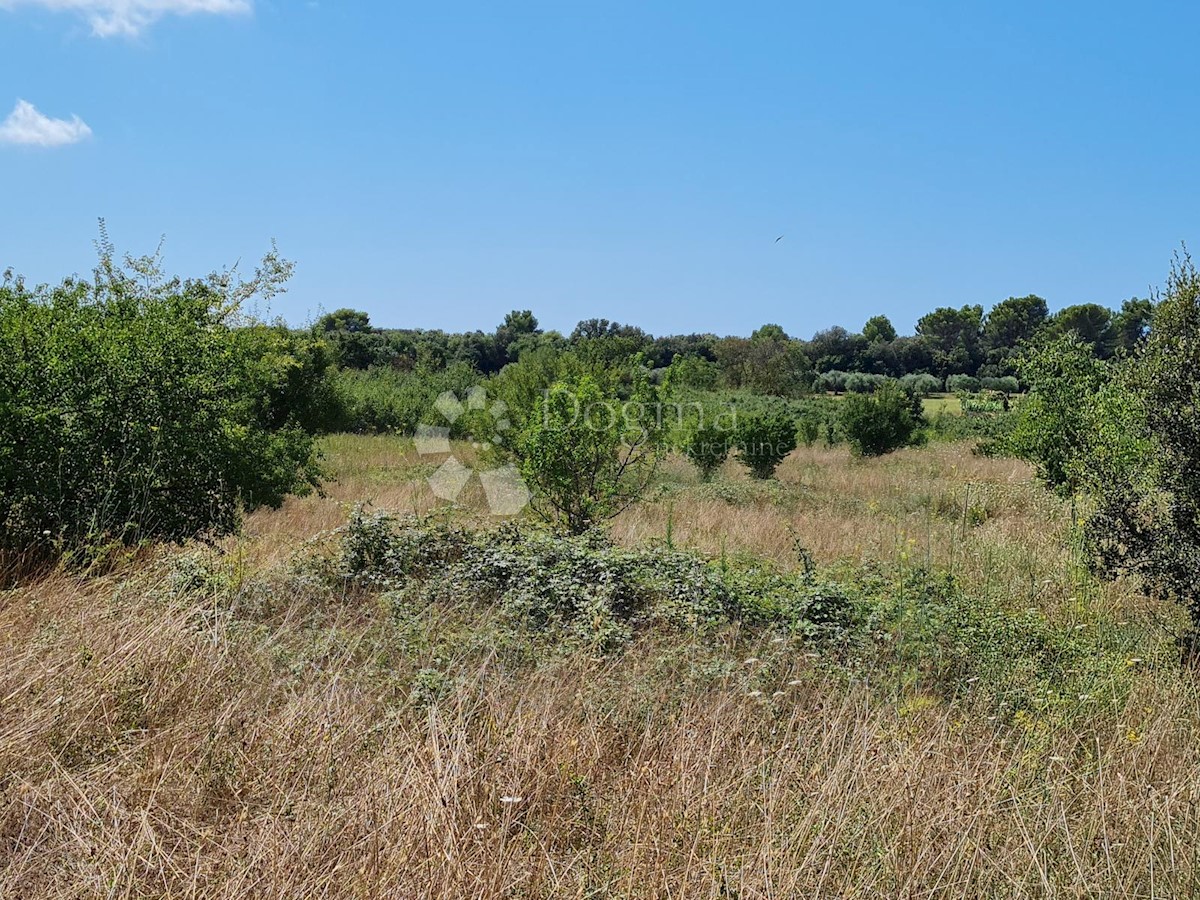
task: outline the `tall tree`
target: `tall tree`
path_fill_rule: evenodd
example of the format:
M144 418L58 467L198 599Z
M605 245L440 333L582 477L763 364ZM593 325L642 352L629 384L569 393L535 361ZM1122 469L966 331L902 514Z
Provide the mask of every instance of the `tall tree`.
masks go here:
M983 309L978 305L965 305L959 309L941 307L922 317L917 324L917 334L926 340L930 350L935 371L940 377L960 373L974 375L980 366L983 354L981 340Z
M870 343L884 342L889 343L896 339L897 333L890 319L885 315L877 315L870 318L864 325L862 333L864 338Z
M1112 311L1105 307L1094 303L1087 303L1067 307L1055 314L1052 320L1053 329L1060 335L1073 334L1079 340L1093 345L1095 354L1102 359L1110 356L1114 348L1115 336L1112 327Z
M1011 297L997 304L987 316L983 326L983 346L988 364L1002 370L996 374L1013 374L1013 358L1019 348L1033 340L1045 326L1048 318L1048 306L1044 299L1034 294L1023 297Z

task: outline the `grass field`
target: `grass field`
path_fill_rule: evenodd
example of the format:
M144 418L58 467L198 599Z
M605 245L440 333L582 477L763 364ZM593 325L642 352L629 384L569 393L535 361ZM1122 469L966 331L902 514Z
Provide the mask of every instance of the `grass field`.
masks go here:
M683 548L786 572L808 552L823 573L863 573L904 612L866 651L819 647L788 631L733 622L693 632L643 628L616 654L545 642L511 630L498 610L468 594L441 591L424 603L406 585L382 592L338 587L320 574L354 503L492 528L473 489L456 509L437 506L424 480L435 467L402 438L336 436L324 442L332 480L326 493L252 515L240 540L161 552L89 581L60 573L0 595L0 699L0 897L869 897L1192 897L1198 888L1200 699L1167 634L1177 614L1140 598L1128 585L1096 583L1080 563L1070 508L1039 489L1022 463L974 456L967 445L937 445L858 462L843 449L802 448L783 463L777 482L751 482L731 463L712 484L701 484L683 461L668 460L649 500L612 523L618 546ZM1014 624L1005 640L975 626L969 606L940 611L905 592L923 570L950 573L975 606L1002 611ZM1006 706L992 678L1010 666L1040 665L1093 686L1080 693L1052 683ZM913 671L941 672L937 691Z

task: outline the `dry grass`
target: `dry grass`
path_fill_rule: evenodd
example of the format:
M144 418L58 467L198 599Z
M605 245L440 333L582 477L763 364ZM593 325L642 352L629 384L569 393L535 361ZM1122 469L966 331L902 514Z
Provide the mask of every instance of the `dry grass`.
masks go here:
M120 576L85 581L58 576L0 595L0 897L629 897L1188 897L1198 889L1197 696L1189 675L1170 668L1142 673L1125 708L1067 728L1035 716L1006 725L918 694L895 703L873 686L787 640L727 630L705 641L646 634L618 659L527 652L495 641L490 612L469 603L406 616L370 597L340 596L269 570L302 540L343 521L345 504L372 496L381 507L431 509L412 450L403 442L339 438L334 448L341 479L328 493L252 517L248 537L219 563L233 593L170 590L171 559L163 558ZM780 496L736 504L706 496L681 466L667 470L667 494L616 523L621 540L662 538L670 514L675 540L712 550L744 548L793 562L792 534L823 560L878 556L951 565L978 587L1020 593L1073 616L1086 588L1096 616L1130 596L1084 583L1064 543L1068 513L1031 489L1022 466L937 447L858 464L837 451L802 450L785 464ZM972 525L967 485L988 513ZM436 702L413 692L433 671Z

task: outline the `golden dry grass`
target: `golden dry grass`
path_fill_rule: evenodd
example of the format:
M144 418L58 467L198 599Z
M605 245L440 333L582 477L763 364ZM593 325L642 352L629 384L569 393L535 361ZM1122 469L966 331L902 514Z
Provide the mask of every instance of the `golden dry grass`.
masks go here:
M251 517L247 537L214 564L232 591L173 590L171 553L119 575L85 581L58 575L0 596L0 897L784 898L807 897L1185 897L1196 894L1200 841L1197 696L1189 674L1169 667L1143 672L1124 708L1068 727L1032 716L1004 724L919 694L893 703L870 683L783 639L726 630L703 641L647 633L618 659L550 654L531 661L492 639L490 611L464 601L405 618L370 596L337 596L271 570L306 538L343 522L345 505L363 498L401 511L432 509L412 447L398 440L337 438L333 447L340 480L325 499L309 498ZM713 551L754 550L791 565L793 535L822 560L908 557L954 567L974 585L1044 603L1065 616L1136 602L1124 587L1098 589L1073 567L1066 510L1032 489L1022 465L973 457L963 447L935 447L859 464L838 451L800 450L781 469L782 493L739 504L708 496L681 464L667 467L665 495L615 523L620 540L662 539L670 515L674 540ZM450 674L435 703L413 701L423 670ZM986 510L972 519L968 486ZM759 491L731 474L736 490Z

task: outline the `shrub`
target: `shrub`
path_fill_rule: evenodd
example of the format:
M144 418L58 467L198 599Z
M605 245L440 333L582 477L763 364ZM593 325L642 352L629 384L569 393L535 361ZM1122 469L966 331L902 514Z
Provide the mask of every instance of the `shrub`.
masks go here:
M780 462L797 447L796 423L791 416L783 412L776 412L745 416L738 424L736 439L739 460L748 467L752 476L761 479L771 478Z
M842 409L841 426L854 453L860 456L879 456L916 442L923 419L919 411L920 399L904 391L898 384L890 382L871 395L848 395Z
M927 396L942 390L942 381L932 374L924 373L911 373L903 376L899 381L901 387L910 393L920 396Z
M869 393L874 391L882 384L889 380L884 375L857 372L847 375L845 383L845 390L850 393Z
M628 401L602 389L595 378L588 374L571 381L555 383L537 402L534 410L517 437L516 450L526 482L534 492L533 507L546 518L564 525L571 533L582 533L598 522L617 514L641 498L654 472L661 451L663 430L654 412L654 391L644 373Z
M511 629L608 652L620 649L639 627L653 624L689 630L735 620L751 625L779 626L816 640L844 637L856 623L857 609L847 590L808 571L781 574L756 563L711 562L691 552L668 548L622 549L596 532L564 537L515 523L493 530L474 532L413 518L396 521L384 515L365 515L359 508L345 530L337 573L341 580L369 591L405 590L412 600L469 599L498 608Z
M1154 595L1184 602L1196 629L1200 629L1200 406L1196 403L1200 376L1200 276L1186 255L1173 264L1164 295L1153 311L1153 328L1129 357L1118 364L1110 381L1096 394L1096 403L1084 407L1083 425L1087 440L1071 442L1066 449L1075 451L1066 466L1066 484L1084 486L1097 504L1085 525L1085 539L1103 575L1134 575ZM1093 387L1086 377L1069 383L1060 390L1078 393Z
M115 264L111 249L104 243L94 282L67 280L57 287L29 289L8 274L0 285L0 550L61 550L83 545L130 544L151 539L180 541L199 535L222 535L237 529L243 511L263 505L278 506L289 493L304 493L319 482L313 442L305 427L318 419L326 372L319 349L303 349L273 329L241 330L240 304L257 291L268 295L285 281L291 266L272 254L252 281L241 283L224 274L197 281L165 280L154 257Z
M847 388L848 373L836 370L832 370L820 374L817 379L817 386L819 390L839 394L845 392Z
M711 418L697 423L685 436L682 449L687 458L696 466L703 480L708 482L726 460L730 449L731 436L728 430L722 428Z
M449 425L453 437L464 437L467 422L461 419L449 424L436 415L436 401L446 391L464 399L471 389L480 383L481 377L466 363L455 363L443 370L432 370L422 367L409 371L381 368L366 371L348 370L337 373L337 388L341 397L345 428L357 432L393 432L412 435L419 424Z
M1098 434L1089 411L1112 373L1109 366L1095 357L1091 347L1071 333L1027 349L1016 361L1022 378L1030 387L1029 393L1018 406L1012 431L1006 442L1008 452L1033 464L1041 480L1065 497L1077 492L1087 475L1089 447Z

